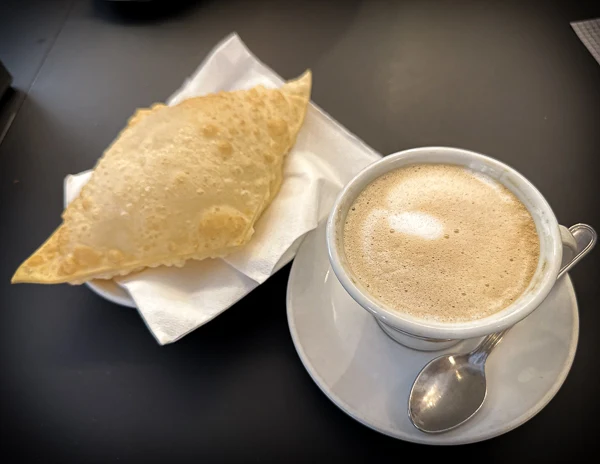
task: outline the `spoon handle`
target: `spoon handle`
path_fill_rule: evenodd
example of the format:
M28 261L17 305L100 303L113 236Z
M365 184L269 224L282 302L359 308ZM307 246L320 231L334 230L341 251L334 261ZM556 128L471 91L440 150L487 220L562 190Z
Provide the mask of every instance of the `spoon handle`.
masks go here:
M489 335L485 337L477 347L470 353L469 357L470 361L476 364L482 364L486 362L487 358L491 352L497 345L501 341L504 336L511 328L509 328L500 332L494 333Z

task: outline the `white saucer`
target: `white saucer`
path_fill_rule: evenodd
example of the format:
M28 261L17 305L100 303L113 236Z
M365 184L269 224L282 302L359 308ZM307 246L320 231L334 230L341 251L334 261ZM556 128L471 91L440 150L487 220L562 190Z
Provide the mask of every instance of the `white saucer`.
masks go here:
M469 351L479 340L466 341L444 351L420 352L403 347L387 337L370 314L355 303L339 283L329 265L325 239L325 223L307 236L297 254L290 275L287 294L287 315L292 338L301 360L314 381L335 404L356 420L382 433L407 441L429 444L464 444L488 439L510 431L530 419L547 405L562 385L572 365L577 345L579 327L577 303L570 279L566 276L558 282L543 304L531 315L512 329L490 357L487 364L488 394L485 404L475 417L461 427L443 434L429 435L414 428L407 416L407 401L411 385L421 368L430 360L446 352Z

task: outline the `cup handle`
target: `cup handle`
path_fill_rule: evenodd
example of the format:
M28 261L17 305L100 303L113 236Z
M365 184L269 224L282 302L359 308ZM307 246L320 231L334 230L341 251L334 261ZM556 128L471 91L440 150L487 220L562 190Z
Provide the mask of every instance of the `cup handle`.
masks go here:
M563 252L562 259L561 268L571 262L576 255L578 251L577 241L569 229L563 225L559 225L560 234L563 246Z
M595 245L597 240L597 234L593 228L586 224L575 224L569 228L559 225L563 247L569 253L563 253L563 257L560 271L557 278L561 277L581 260L584 256L588 254Z

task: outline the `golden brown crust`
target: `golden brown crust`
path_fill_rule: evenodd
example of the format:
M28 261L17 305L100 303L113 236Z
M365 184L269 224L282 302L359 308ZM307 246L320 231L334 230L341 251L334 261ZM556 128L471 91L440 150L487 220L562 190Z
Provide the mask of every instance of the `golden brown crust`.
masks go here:
M261 86L245 91L225 92L188 99L173 107L160 104L136 111L118 137L105 152L97 164L90 180L63 213L63 223L45 243L20 266L11 282L48 283L78 283L97 278L110 278L148 267L182 265L188 259L201 259L225 256L246 243L252 237L255 222L274 197L281 183L283 158L291 148L302 125L310 95L311 75L309 71L297 80L287 83L280 89L266 89Z

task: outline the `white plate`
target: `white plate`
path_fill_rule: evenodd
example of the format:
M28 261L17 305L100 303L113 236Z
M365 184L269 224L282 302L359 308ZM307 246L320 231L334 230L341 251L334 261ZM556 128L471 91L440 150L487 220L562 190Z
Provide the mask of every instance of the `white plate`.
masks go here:
M85 283L93 292L106 299L116 304L128 307L136 308L137 307L134 301L125 289L112 280L95 280Z
M485 404L473 419L455 430L440 435L428 435L414 428L407 416L407 402L410 388L418 372L429 360L446 352L467 351L479 340L466 341L445 351L419 352L400 346L385 335L372 316L354 302L339 283L328 263L324 223L306 237L296 256L289 279L287 295L287 315L292 338L301 360L314 381L335 404L356 420L382 433L407 441L429 444L464 444L488 439L510 431L530 419L547 405L562 385L571 367L576 349L579 330L577 303L570 279L566 275L554 288L542 305L531 315L512 329L490 357L487 364L488 394Z

